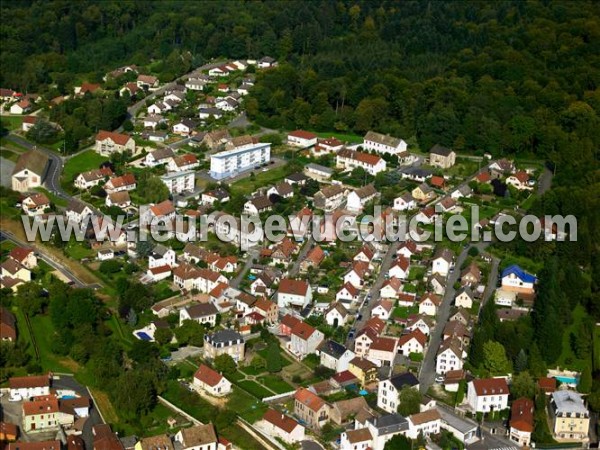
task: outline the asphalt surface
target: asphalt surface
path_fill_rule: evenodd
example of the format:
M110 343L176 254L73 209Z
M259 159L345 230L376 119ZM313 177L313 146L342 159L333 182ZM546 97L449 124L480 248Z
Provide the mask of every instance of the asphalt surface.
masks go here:
M242 281L245 275L249 270L253 264L253 260L259 256L259 249L250 249L247 253L244 264L244 266L236 276L236 277L232 279L229 283L230 287L237 288Z
M322 445L315 441L309 440L305 440L300 442L302 447L302 450L324 450L324 448Z
M292 268L289 271L288 276L291 278L295 277L299 271L301 262L305 260L307 255L313 246L314 242L312 235L303 245L293 264Z

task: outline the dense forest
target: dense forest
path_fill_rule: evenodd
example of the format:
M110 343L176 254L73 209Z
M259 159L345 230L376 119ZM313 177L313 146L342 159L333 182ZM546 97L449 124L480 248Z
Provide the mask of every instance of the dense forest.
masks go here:
M505 246L514 254L545 262L540 276L540 291L531 317L512 325L498 324L492 311L486 313L473 345L472 366L481 366L485 342L501 342L513 364L537 374L540 367L558 362L563 335L572 323L572 311L583 306L587 317L575 334L591 337L594 321L600 321L600 153L600 3L591 1L512 1L486 2L388 1L350 2L321 1L227 2L75 2L61 1L2 2L2 16L11 18L0 25L0 86L45 94L53 86L65 90L80 80L100 80L103 74L123 64L145 65L166 81L212 58L257 58L268 54L280 60L279 68L259 73L257 85L245 103L249 118L265 126L282 129L301 127L315 130L363 133L370 128L396 135L425 151L436 142L461 152L543 160L555 174L552 188L532 206L536 214L574 214L578 220L578 241L559 244L514 242ZM574 341L572 350L580 360L600 360L592 348L580 349ZM108 120L101 114L83 117L81 127L92 127ZM593 383L597 406L600 410L600 382ZM600 367L589 363L587 369Z

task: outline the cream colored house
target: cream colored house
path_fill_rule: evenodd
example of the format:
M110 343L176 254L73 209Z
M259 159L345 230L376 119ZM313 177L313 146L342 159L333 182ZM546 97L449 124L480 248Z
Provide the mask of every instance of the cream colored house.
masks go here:
M553 429L555 439L563 441L587 442L589 439L588 434L590 419L589 413L580 394L576 392L568 390L561 390L552 393L551 402Z
M48 156L42 152L37 150L30 150L20 155L12 172L12 190L20 192L26 192L38 187L42 186L43 181L48 165Z
M136 150L136 146L135 142L131 136L119 133L102 130L96 135L95 142L95 149L100 155L109 156L115 153L121 153L128 151L135 155Z

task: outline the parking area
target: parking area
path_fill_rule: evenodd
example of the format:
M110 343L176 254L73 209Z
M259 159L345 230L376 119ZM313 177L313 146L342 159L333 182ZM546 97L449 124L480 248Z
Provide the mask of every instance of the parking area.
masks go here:
M3 421L19 425L19 440L27 442L36 442L55 439L57 431L56 430L30 433L24 433L21 425L22 423L22 409L23 401L9 401L9 395L8 390L4 390L0 399L0 403L2 410Z

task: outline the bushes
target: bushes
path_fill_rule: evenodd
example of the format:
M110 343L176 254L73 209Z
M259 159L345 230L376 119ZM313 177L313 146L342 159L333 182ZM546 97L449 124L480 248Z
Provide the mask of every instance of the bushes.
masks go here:
M100 264L99 269L99 271L104 274L108 275L109 274L113 274L118 272L121 271L122 267L122 263L117 260L114 259L110 260L104 261Z

